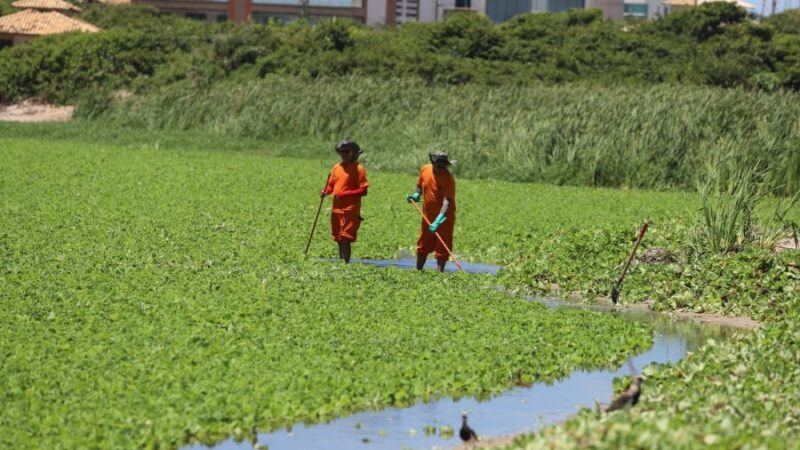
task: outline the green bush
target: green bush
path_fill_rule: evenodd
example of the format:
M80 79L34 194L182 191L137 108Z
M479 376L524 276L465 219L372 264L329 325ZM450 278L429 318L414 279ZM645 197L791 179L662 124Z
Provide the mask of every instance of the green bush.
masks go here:
M185 20L173 14L161 13L156 7L148 5L120 5L111 7L101 4L94 4L85 9L80 15L80 19L91 23L103 29L118 28L130 28L151 29L155 26L168 26Z
M38 39L18 49L0 51L0 101L15 101L32 95L58 101L72 101L88 86L149 90L189 79L194 86L206 86L231 77L241 81L273 74L287 74L311 79L354 75L396 79L412 77L429 84L452 85L466 84L528 86L540 83L590 82L605 85L639 85L662 82L769 90L800 89L800 45L793 27L797 15L789 12L777 15L759 24L749 20L745 12L730 3L714 2L651 21L603 21L600 10L575 10L552 14L522 14L498 26L480 14L453 14L442 22L371 29L350 20L297 21L286 24L219 24L187 20L143 6L109 7L94 4L80 16L105 30L91 36L66 36ZM125 44L126 36L133 36L136 46ZM86 71L77 75L73 69Z
M716 35L723 33L727 25L743 22L747 16L745 10L732 3L724 2L708 2L694 8L670 14L653 23L655 29L666 32L681 35L688 35L699 41L704 41Z
M40 38L0 53L0 100L18 100L33 96L57 102L71 99L86 89L94 87L113 89L129 85L136 77L152 75L156 65L161 63L181 45L179 39L168 40L158 35L121 29L94 34L88 33L77 33Z
M800 10L796 9L790 9L778 14L771 15L763 19L763 23L772 26L778 33L785 34L800 34Z
M503 37L499 29L486 16L467 13L457 13L449 17L445 21L432 25L428 43L433 50L458 57L473 58L477 57L490 59L494 57L496 49L503 44Z
M213 51L212 61L221 66L228 73L246 64L254 64L261 57L273 52L279 45L269 28L260 25L253 25L241 27L231 27L227 32L218 34L212 39Z

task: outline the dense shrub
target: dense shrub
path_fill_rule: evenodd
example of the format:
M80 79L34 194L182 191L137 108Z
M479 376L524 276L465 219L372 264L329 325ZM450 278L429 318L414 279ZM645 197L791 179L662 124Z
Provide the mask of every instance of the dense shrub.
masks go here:
M155 26L163 26L182 21L178 17L172 14L162 13L155 7L148 5L119 5L111 8L98 5L88 8L80 14L80 19L94 24L104 29L115 28L128 28L151 29Z
M255 63L259 57L265 56L276 49L279 45L269 29L260 25L255 25L246 27L232 27L228 32L219 34L212 39L213 51L213 60L223 68L227 74L243 65Z
M164 62L169 55L181 46L179 39L168 40L156 35L123 29L95 34L79 33L41 38L24 45L7 49L0 54L0 99L16 99L35 96L54 101L64 101L91 87L115 88L125 86L138 77L152 75L157 64Z
M499 30L486 16L464 13L452 15L449 19L432 26L429 39L429 45L435 51L467 58L479 57L484 58L491 58L495 56L496 49L502 45L504 38Z
M776 15L760 24L749 19L743 10L728 2L713 2L652 21L604 21L599 10L575 10L554 14L523 14L497 26L480 14L453 14L443 22L371 29L348 19L243 25L205 23L184 19L142 6L107 7L94 4L80 16L104 28L103 32L89 36L71 35L36 40L19 48L0 50L0 101L12 101L35 95L63 102L75 99L86 86L101 85L106 89L150 90L177 81L204 87L226 78L245 80L276 73L311 78L358 75L382 78L414 78L432 84L477 84L518 86L576 81L625 85L669 82L771 90L800 88L800 45L795 24L800 20L794 11Z
M732 3L722 2L709 2L695 8L670 14L653 23L653 28L673 34L688 35L700 41L722 33L727 25L743 22L747 16L745 11Z
M763 20L763 23L770 25L779 33L788 34L800 34L800 10L796 9L791 9L782 13L769 16Z

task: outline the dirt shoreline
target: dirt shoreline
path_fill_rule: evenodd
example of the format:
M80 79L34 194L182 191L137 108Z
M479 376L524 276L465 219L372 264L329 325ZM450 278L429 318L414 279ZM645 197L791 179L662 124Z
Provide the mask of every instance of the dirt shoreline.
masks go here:
M677 311L659 312L653 311L650 307L651 303L646 302L638 303L625 305L622 307L632 310L638 310L656 313L656 314L665 315L679 319L692 320L703 323L715 324L750 330L760 327L762 324L748 317L736 317L710 313L697 313L690 311L679 310Z
M52 122L67 122L71 120L74 110L74 106L57 106L27 101L19 104L7 105L0 105L0 121L29 123Z

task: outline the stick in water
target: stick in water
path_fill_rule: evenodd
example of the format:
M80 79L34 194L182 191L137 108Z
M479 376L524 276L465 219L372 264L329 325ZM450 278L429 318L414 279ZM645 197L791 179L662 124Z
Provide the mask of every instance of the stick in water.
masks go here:
M611 297L614 304L618 302L619 295L622 283L630 264L639 245L643 237L649 226L649 221L646 221L642 226L633 248L626 262L622 273L620 277L617 281L612 288Z

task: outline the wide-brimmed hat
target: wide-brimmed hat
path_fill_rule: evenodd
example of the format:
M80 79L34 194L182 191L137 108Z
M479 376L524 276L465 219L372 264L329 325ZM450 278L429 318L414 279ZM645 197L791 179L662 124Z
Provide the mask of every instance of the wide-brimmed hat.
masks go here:
M341 153L341 151L347 148L352 149L355 153L357 155L361 154L362 152L359 145L356 142L349 139L340 140L336 145L335 149L337 153Z
M450 161L446 152L437 150L429 153L429 158L432 164L438 162L443 163L447 165L453 165L458 162L455 160Z

